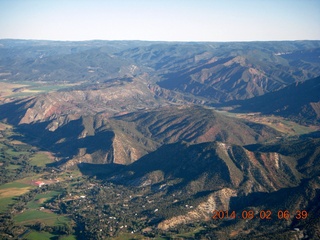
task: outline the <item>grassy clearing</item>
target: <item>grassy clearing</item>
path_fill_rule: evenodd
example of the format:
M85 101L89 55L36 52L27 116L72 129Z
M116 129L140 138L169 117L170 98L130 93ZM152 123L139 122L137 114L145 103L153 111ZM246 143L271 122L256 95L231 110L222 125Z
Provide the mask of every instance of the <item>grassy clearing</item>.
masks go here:
M35 95L35 92L18 92L20 93L15 93L9 96L12 98L14 97L15 98L19 98L33 96Z
M46 164L51 163L53 161L49 156L48 154L43 152L38 152L40 153L36 153L30 160L30 164L33 165L37 166L42 167L46 166Z
M26 193L30 190L31 187L26 187L24 188L9 188L1 189L0 192L0 198L2 201L2 198L10 198L10 197L12 198L16 196L19 196Z
M23 183L15 181L16 182L12 182L4 184L0 186L0 212L3 212L7 210L10 204L12 204L15 202L14 198L18 196L22 195L28 192L35 187L28 184Z
M24 239L31 240L49 240L53 239L70 240L76 240L76 237L72 235L66 236L59 236L46 232L31 231L31 232L24 236Z
M0 82L0 96L2 97L6 97L11 96L14 92L14 90L20 88L25 87L28 85L21 84L17 84L4 82Z
M24 224L32 224L38 221L40 221L46 224L47 225L54 225L57 220L58 222L58 215L54 213L37 210L28 210L24 212L15 216L13 220L17 223Z
M61 240L76 240L76 236L70 235L69 236L65 236L61 237Z
M193 231L180 234L179 234L175 237L180 238L194 238L196 233L200 232L200 231L205 229L201 227L200 227L197 228L193 230Z
M25 151L17 151L12 148L8 148L10 149L6 150L6 153L10 155L15 157L19 157L21 155L26 155L29 153Z
M55 239L56 236L50 233L46 232L41 232L33 231L28 234L29 235L24 236L24 239L31 240L46 240Z
M59 180L62 181L70 180L71 175L73 179L74 178L77 178L82 176L82 174L79 169L75 169L73 170L69 171L71 170L69 170L65 172L62 172L59 176Z
M60 194L60 192L52 191L44 193L40 194L37 194L35 197L35 199L27 204L27 208L32 209L38 209L43 206L44 203L51 200L54 197Z
M24 212L15 216L14 219L15 223L21 225L32 225L38 222L41 222L48 226L56 226L63 225L70 222L70 218L63 216L61 216L55 213L44 210L28 210Z
M10 204L12 204L15 202L14 197L19 196L28 192L31 188L32 187L27 187L25 188L9 188L1 189L0 192L0 212L3 212L7 210Z
M50 191L48 192L36 195L35 200L46 199L50 199L60 194L60 192L54 191Z
M21 165L18 165L10 164L5 168L8 170L13 170L21 168Z
M79 83L75 84L46 84L37 82L33 82L23 81L22 82L10 83L4 82L0 82L0 97L8 98L9 97L21 97L32 96L36 94L43 93L45 93L59 90L68 87L76 85L80 84Z
M30 96L41 93L46 93L60 90L71 86L79 85L82 83L78 83L68 84L69 83L61 84L43 83L36 82L22 81L23 82L18 82L14 84L2 83L5 88L2 89L5 89L2 94L3 97L15 97ZM0 86L1 88L1 84L0 82Z
M8 198L1 198L0 201L0 213L1 213L5 212L8 208L8 206L14 203L14 200L10 197Z
M7 183L0 186L0 190L4 189L15 188L23 188L30 187L30 185L25 183L21 183L20 181L18 182L19 181L15 181L13 182Z
M15 157L19 157L22 155L28 155L29 153L28 151L30 148L31 147L26 144L18 141L12 141L9 143L5 143L4 139L5 140L7 140L7 137L5 137L0 145L0 149L3 154L4 154L9 158ZM8 131L5 132L8 134Z
M66 85L49 85L45 86L41 86L33 87L28 91L43 92L49 92L56 91L58 90L66 87Z
M65 216L58 216L54 224L55 225L63 225L70 222L71 219Z
M25 206L29 209L31 209L35 210L40 208L43 204L43 202L38 200L39 201L35 201L27 202L29 203Z
M14 182L25 184L29 186L30 185L32 181L37 180L41 180L43 176L43 174L34 174L36 175L29 176L22 179L17 180Z

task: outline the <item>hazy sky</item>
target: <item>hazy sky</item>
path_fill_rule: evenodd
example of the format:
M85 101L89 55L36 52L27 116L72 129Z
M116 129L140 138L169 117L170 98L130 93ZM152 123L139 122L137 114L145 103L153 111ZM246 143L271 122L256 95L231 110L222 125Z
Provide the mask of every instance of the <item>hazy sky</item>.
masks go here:
M320 40L320 0L0 0L0 38L37 39L62 40L90 40L95 39L118 40L153 40L176 41L243 41L266 40L290 40L315 39Z

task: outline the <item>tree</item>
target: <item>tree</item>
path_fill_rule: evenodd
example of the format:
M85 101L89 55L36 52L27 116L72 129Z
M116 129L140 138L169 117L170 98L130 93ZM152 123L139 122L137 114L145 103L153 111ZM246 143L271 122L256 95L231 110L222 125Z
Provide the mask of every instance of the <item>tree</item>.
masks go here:
M45 230L43 229L47 226L42 222L36 222L35 227L36 230L40 231Z

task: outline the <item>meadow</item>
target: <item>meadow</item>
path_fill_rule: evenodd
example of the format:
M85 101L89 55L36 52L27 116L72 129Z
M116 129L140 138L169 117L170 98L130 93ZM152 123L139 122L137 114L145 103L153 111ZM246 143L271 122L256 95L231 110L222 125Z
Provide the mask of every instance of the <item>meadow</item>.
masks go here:
M16 196L20 196L28 192L35 187L24 183L23 183L16 181L14 182L12 182L4 184L0 186L0 213L5 212L11 204L14 204Z

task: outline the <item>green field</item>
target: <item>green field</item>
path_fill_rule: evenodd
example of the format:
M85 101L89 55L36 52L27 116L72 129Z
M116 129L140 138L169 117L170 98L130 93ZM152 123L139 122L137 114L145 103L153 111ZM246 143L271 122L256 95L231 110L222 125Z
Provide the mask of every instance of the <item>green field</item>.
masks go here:
M14 199L16 196L19 196L27 192L34 187L27 184L22 183L18 182L14 181L16 182L12 182L4 184L0 186L0 212L3 212L7 210L9 205L14 203L15 202Z
M21 165L18 165L10 164L5 168L8 170L13 170L21 168Z
M54 197L60 194L60 192L52 191L44 193L40 194L37 194L35 197L35 199L27 204L27 208L32 209L38 209L43 206L44 203L51 200Z
M30 90L42 92L48 92L55 91L68 87L68 85L47 85L45 86L39 86L31 87Z
M196 236L194 235L198 233L202 230L203 230L205 229L201 227L197 227L199 228L196 228L193 230L189 232L186 232L181 234L177 234L176 236L179 240L179 238L183 238L186 239L184 238L190 239L190 238L192 239Z
M5 212L7 209L9 205L14 203L14 200L10 197L8 198L1 198L0 201L0 213Z
M55 91L72 86L80 84L57 84L47 83L47 84L36 82L24 81L20 81L22 82L17 82L9 84L8 83L0 82L0 86L2 83L2 86L6 88L5 96L8 97L16 97L16 98L29 96L33 96L37 94L50 92ZM20 88L22 87L24 88L20 90L22 91L15 92L14 90Z
M25 236L24 235L24 239L33 240L48 240L56 238L54 237L56 236L52 234L47 232L41 232L33 231L29 233Z
M40 199L45 198L49 199L50 197L50 199L60 194L60 192L54 191L50 191L48 192L36 195L35 200L39 200Z
M7 183L0 186L0 191L1 189L16 188L23 188L30 187L30 185L28 184L23 183L16 181L8 183Z
M33 240L49 240L53 239L68 240L76 240L76 237L72 235L66 236L59 236L46 232L31 231L31 232L22 237L25 237L22 239Z
M41 167L47 166L45 165L52 162L52 161L45 153L39 152L41 153L36 153L35 155L30 158L30 164L33 165Z
M52 213L49 213L38 210L27 210L29 211L24 211L24 212L14 217L15 222L20 223L34 222L36 220L40 220L47 219L45 220L51 219L49 220L57 218L57 215Z
M65 236L61 237L61 240L76 240L76 237L72 235L68 235L70 236Z
M14 145L7 143L6 144L0 143L0 151L4 154L8 155L10 157L18 157L22 155L27 155L30 153L25 150L28 150L29 147L26 145L21 145L23 144L18 145Z
M8 152L6 153L15 157L19 157L17 156L28 154L28 152L22 151L17 151L12 148L9 149L5 152Z
M70 221L70 219L66 217L57 215L57 214L50 212L46 212L38 210L28 210L24 212L15 216L14 219L15 222L21 224L33 224L40 221L45 224L50 226L57 225L61 225Z

